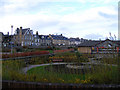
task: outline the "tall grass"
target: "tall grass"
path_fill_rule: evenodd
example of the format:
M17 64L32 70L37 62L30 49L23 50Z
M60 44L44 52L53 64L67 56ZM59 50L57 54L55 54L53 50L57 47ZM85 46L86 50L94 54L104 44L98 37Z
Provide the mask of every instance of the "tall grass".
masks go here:
M85 69L83 70L87 72L85 73L79 73L79 70L76 70L76 74L75 72L74 74L75 70L73 69L69 70L70 73L62 73L65 72L63 67L58 66L58 72L55 72L52 65L48 66L50 68L50 71L48 71L45 69L47 66L43 66L30 69L26 74L22 71L22 67L23 68L26 66L24 58L23 60L12 60L2 61L2 79L4 80L8 80L25 81L42 82L60 83L80 83L97 84L120 84L120 76L119 78L120 72L119 73L120 67L120 63L118 63L120 59L116 58L104 58L100 60L102 61L100 62L103 64L91 65L91 68L86 70ZM55 57L62 58L66 61L64 62L73 63L73 67L75 65L79 65L79 63L86 62L86 60L90 55L85 54L85 55L80 54L76 55L76 53L72 53L68 52L70 53L59 54L55 55ZM29 58L30 60L29 65L32 64L38 64L49 63L49 56L40 56L42 57ZM116 66L112 65L115 64ZM70 58L73 57L72 59ZM108 65L109 64L111 65Z

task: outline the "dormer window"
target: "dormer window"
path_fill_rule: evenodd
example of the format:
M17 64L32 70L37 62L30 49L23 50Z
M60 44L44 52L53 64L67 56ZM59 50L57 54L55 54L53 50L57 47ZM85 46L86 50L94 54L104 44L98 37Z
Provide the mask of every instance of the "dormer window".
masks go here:
M109 43L108 46L108 47L112 47Z
M41 37L44 38L44 36Z

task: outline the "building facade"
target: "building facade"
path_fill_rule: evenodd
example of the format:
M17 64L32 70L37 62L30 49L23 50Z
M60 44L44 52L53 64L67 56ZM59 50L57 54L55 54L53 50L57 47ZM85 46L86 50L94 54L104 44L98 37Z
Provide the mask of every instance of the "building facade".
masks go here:
M34 43L34 37L32 29L31 31L30 28L25 28L24 30L21 26L20 28L18 28L17 27L16 32L14 36L14 44L18 46L32 46Z
M119 50L120 52L120 41L112 41L108 39L101 41L89 41L82 43L78 46L78 51L81 53L92 53L90 54L95 53L120 53Z
M58 46L69 46L70 44L69 39L61 34L62 35L49 35L49 36L51 39L53 45Z
M51 42L52 43L50 36L49 38L49 35L39 35L40 41L40 45L43 46L51 46Z
M3 34L4 33L0 32L0 53L2 50L2 46L3 38Z

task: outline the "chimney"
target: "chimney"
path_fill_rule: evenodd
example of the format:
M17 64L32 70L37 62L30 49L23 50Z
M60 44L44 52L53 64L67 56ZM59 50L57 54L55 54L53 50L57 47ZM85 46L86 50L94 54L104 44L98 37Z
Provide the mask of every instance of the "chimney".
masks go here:
M19 32L20 37L22 34L22 27L20 27Z
M22 27L20 27L19 34L20 44L22 44Z
M9 32L7 32L7 35L9 35Z
M38 35L38 31L36 31L36 35Z
M13 25L11 25L11 36L13 32Z
M22 27L19 28L22 29Z

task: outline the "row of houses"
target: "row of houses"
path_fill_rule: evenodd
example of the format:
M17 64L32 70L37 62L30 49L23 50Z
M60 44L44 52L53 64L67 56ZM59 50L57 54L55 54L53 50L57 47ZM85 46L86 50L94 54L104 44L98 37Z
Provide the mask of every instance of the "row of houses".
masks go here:
M82 42L89 41L86 39L80 38L82 39L76 38L68 38L62 35L63 34L57 35L50 34L48 35L39 35L37 30L36 34L33 34L33 30L32 30L29 28L24 28L24 30L21 26L19 29L18 27L15 31L14 35L9 35L9 33L6 35L5 35L2 33L1 32L2 37L2 41L3 47L9 47L14 46L12 47L19 46L36 46L34 47L39 46L37 47L42 46L77 46L81 44Z
M23 29L22 27L15 29L15 34L13 35L9 35L9 33L6 35L4 35L4 34L0 32L0 47L2 46L6 48L7 47L9 48L23 46L27 46L40 47L45 46L43 47L52 46L57 46L61 47L59 46L72 47L78 47L78 51L81 53L88 53L92 54L97 53L120 53L120 40L108 40L110 39L102 40L89 40L81 38L82 39L76 38L68 38L62 35L63 34L57 35L50 34L48 35L39 35L37 31L36 34L33 34L33 30L29 29L31 28L27 28Z

